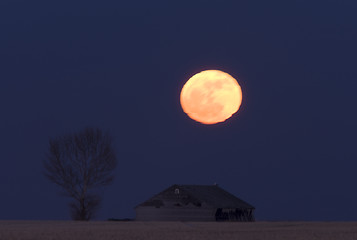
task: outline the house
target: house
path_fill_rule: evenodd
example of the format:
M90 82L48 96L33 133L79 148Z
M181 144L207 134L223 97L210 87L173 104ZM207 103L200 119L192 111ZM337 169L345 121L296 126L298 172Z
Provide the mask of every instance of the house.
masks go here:
M136 220L141 221L255 221L253 212L255 208L251 205L238 198L216 185L173 185L144 202L135 207L136 215Z

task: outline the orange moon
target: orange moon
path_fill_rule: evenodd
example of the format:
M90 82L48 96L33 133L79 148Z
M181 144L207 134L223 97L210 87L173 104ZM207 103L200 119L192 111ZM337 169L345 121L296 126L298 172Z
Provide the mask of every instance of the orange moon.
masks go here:
M207 70L196 74L189 79L182 88L180 96L180 101L183 111L192 119L204 124L215 124L221 122L223 122L237 112L241 104L242 98L242 93L241 88L236 80L230 74L217 70Z

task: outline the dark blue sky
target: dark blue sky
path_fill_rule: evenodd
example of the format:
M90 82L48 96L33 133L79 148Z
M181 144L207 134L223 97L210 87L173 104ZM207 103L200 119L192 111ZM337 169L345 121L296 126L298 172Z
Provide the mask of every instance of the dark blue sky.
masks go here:
M58 194L60 189L42 176L42 165L49 137L57 136L89 126L97 126L109 131L115 138L115 147L119 161L114 184L104 190L104 200L98 219L134 217L133 207L172 184L212 184L216 182L223 188L255 206L257 220L357 220L357 173L357 110L357 2L350 0L228 1L50 1L0 0L0 150L0 219L70 219L66 199ZM197 123L187 117L181 109L179 101L180 90L187 79L197 72L207 69L217 69L228 72L239 81L243 92L243 103L238 113L222 124L208 126Z

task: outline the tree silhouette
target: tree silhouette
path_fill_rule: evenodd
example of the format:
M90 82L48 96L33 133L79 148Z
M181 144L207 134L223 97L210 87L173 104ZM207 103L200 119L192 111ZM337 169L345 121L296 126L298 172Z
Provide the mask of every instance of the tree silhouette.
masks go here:
M73 199L69 205L72 219L77 220L87 221L93 218L101 202L101 197L98 191L101 187L106 186L112 183L114 177L113 172L117 164L115 153L112 146L112 139L108 133L103 133L99 128L87 128L77 133L66 135L59 137L49 139L49 148L44 163L45 175L49 180L58 185L64 190L64 194Z

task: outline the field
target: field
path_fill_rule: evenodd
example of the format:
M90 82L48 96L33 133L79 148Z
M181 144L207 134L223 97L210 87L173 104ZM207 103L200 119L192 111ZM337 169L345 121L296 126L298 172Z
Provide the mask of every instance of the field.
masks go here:
M256 240L260 239L299 240L321 239L326 240L346 239L348 240L357 239L357 222L264 222L244 223L186 222L118 222L102 221L84 222L62 221L0 221L0 239L5 240L95 240L117 239L126 240L137 240L141 239L152 240L206 240L229 239Z

